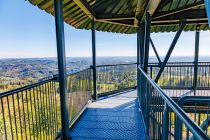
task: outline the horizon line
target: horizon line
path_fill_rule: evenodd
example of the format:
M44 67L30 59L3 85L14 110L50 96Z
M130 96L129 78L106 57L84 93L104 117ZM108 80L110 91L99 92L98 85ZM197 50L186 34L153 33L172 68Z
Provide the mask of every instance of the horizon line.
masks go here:
M51 57L0 57L0 59L40 59L40 58L44 59L45 58L45 59L54 58L58 58L55 56L49 56ZM65 58L90 58L93 56L68 56ZM138 57L136 56L97 56L98 58L107 57ZM170 56L173 57L194 57L194 55L186 55L188 56L184 55L179 55L175 56ZM210 56L206 55L199 55L199 57L210 57ZM149 56L152 57L157 57L155 55L151 55L153 56ZM162 58L166 56L160 56L158 57L162 57Z

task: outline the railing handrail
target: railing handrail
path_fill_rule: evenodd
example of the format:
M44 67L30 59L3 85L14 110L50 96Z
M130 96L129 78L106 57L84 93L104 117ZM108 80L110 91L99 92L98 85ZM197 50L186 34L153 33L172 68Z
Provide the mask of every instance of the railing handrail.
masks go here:
M71 73L68 73L67 76L69 76L77 74L85 71L90 69L92 68L87 68L85 69Z
M38 86L49 82L52 81L53 81L57 78L54 77L52 78L51 78L41 81L31 84L18 88L11 90L1 93L0 94L0 98L4 98L3 97L11 95L16 93L21 92L25 90L27 90Z
M181 67L188 66L194 66L194 62L168 62L166 66L167 67L172 67L183 66ZM110 66L114 66L129 65L134 65L138 63L120 63L118 64L110 64L102 65L98 65L95 67L101 67ZM210 66L210 62L207 62L201 61L197 63L199 64L197 65L202 66ZM149 68L150 67L152 66L156 67L160 67L159 63L157 62L152 62L148 63ZM209 63L209 65L204 65L208 63ZM181 64L183 65L180 65Z
M187 115L184 111L184 110L179 107L173 100L173 99L168 96L153 80L149 77L148 76L141 68L140 66L138 67L141 73L144 77L148 80L155 90L157 90L160 95L163 99L174 112L179 118L191 131L195 136L196 138L201 139L209 139L209 138L198 125L193 122Z
M180 98L177 103L180 104L182 104L186 102L201 102L201 100L203 104L203 102L207 103L205 102L210 103L210 97L208 96L184 96Z
M123 65L121 66L126 65L136 65L138 63L121 63L119 64L114 64L102 65L98 65L95 67L99 67L112 66L119 66Z

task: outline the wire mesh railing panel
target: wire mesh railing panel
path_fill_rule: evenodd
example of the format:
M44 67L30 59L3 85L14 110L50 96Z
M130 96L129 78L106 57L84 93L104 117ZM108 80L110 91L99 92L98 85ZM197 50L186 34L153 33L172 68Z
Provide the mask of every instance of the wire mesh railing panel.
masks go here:
M97 93L99 94L116 90L120 90L128 88L135 87L137 83L136 84L137 72L137 68L136 64L120 64L116 65L105 65L97 66Z
M44 81L24 87L4 93L0 95L0 134L2 139L54 139L56 136L58 131L61 126L60 115L60 97L57 91L57 86L53 78L48 80Z
M83 108L88 102L91 98L91 81L92 83L91 76L91 69L87 69L82 71L69 75L67 79L68 83L67 81L68 100L68 104L69 104L68 108L69 112L69 117L70 123L74 118Z
M184 137L179 137L180 135L179 134L181 129L178 127L180 123L183 123L186 127L184 128L188 129L196 139L209 139L209 138L202 130L199 126L195 124L192 119L188 116L186 114L173 99L162 90L144 71L139 67L141 79L140 84L141 88L139 93L142 112L145 123L147 135L151 138L149 139L157 140L161 139L165 140L172 139L188 139Z

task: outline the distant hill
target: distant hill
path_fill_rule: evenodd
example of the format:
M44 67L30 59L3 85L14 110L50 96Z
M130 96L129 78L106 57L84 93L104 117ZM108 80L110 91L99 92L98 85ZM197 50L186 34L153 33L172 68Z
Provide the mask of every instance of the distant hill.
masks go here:
M7 90L12 89L25 85L39 81L47 77L53 76L53 75L58 73L57 63L57 59L55 58L18 58L16 59L0 59L0 92L2 92ZM92 59L89 57L68 57L67 60L67 73L71 73L79 71L83 69L89 68L92 63ZM135 63L136 61L136 57L98 57L97 60L97 65L108 64L130 63ZM193 57L171 57L170 61L174 62L180 62L182 61L191 62L193 61ZM209 61L210 63L210 57L200 57L199 61ZM157 62L157 61L156 57L151 57L149 61L152 62Z

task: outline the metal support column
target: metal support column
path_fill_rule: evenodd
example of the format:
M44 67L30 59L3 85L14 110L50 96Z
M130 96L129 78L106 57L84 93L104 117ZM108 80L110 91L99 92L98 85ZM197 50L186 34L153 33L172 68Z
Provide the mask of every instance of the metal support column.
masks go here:
M193 84L194 94L196 94L197 82L197 77L198 67L198 63L199 49L199 42L200 32L197 30L196 29L195 36L195 48L194 63L194 80Z
M175 46L184 28L186 24L185 20L184 22L181 22L180 27L173 40L169 49L163 62L162 63L161 67L156 77L155 82L157 83L159 79L161 76L162 72L163 72L166 65L168 61Z
M150 30L151 22L151 18L149 13L146 13L145 22L145 28L144 45L144 55L143 68L146 74L147 72L148 74L148 68L149 54L150 38ZM146 79L144 78L143 77L142 83L142 87L143 93L142 93L144 97L144 98L142 101L144 102L144 107L143 105L145 117L146 131L146 132L149 136L149 105L150 91L151 93L150 89L150 85L148 84ZM143 101L144 99L146 100L144 101Z
M146 73L148 72L148 67L149 53L150 38L150 30L151 22L151 18L149 13L146 13L145 24L145 30L144 45L144 57L143 68Z
M144 41L145 29L145 25L143 22L140 26L139 31L139 39L140 43L139 41L140 49L140 63L141 67L143 67L144 55Z
M68 106L67 92L67 88L66 69L66 64L65 47L64 28L63 17L62 0L54 0L55 21L56 31L57 50L58 64L58 68L59 76L58 81L59 79L60 100L61 106L61 112L62 130L62 139L64 140L68 140L69 126Z
M168 140L169 126L169 109L167 104L165 102L164 107L163 116L162 120L163 124L162 131L162 140Z
M139 28L139 34L138 32L139 38L139 45L138 43L139 47L139 49L140 53L139 51L140 59L139 57L140 61L139 59L140 63L139 61L140 65L138 65L142 68L143 67L144 55L144 37L145 29L145 25L144 23L140 25ZM141 108L144 115L144 109L146 108L142 107L146 104L144 103L145 101L145 91L144 87L145 83L143 82L144 80L143 75L142 77L138 68L139 76L138 82L139 81L138 85L139 83L138 88L138 93L140 100Z
M140 72L138 68L139 65L140 67L140 26L137 31L137 93L139 101L140 101Z
M94 96L93 97L95 101L97 98L97 83L96 79L97 81L96 76L96 48L95 33L95 22L93 19L92 24L92 60L93 66L92 64L93 74L93 88Z

